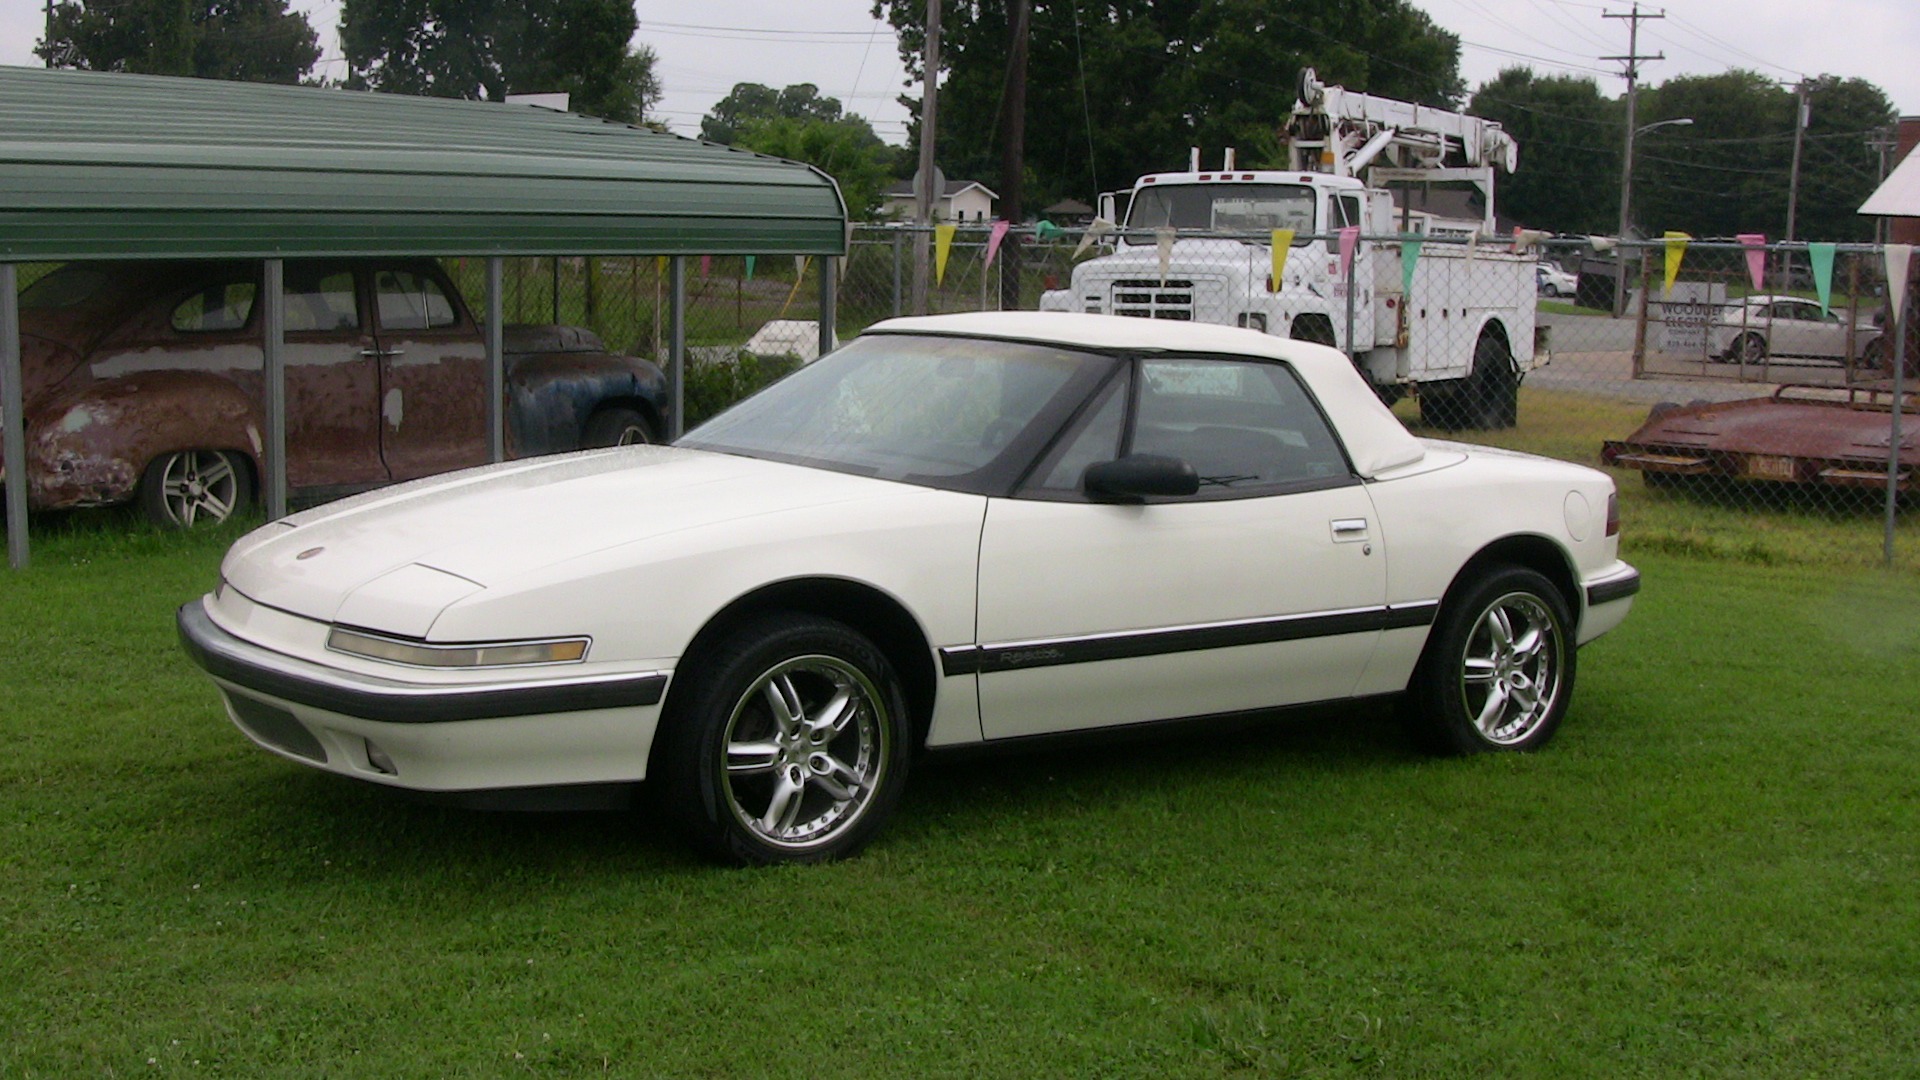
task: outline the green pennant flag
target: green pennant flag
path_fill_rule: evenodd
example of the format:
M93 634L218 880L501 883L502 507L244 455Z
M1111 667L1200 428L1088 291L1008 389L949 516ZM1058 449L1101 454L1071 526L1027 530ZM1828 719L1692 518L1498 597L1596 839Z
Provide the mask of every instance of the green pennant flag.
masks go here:
M1401 265L1403 284L1403 297L1411 294L1411 284L1416 266L1422 250L1423 239L1402 239L1400 247Z
M1829 314L1831 295L1832 274L1836 250L1836 244L1829 242L1808 243L1808 251L1818 300L1821 306L1823 315Z
M748 254L745 258L745 280L752 280L755 270L756 256Z

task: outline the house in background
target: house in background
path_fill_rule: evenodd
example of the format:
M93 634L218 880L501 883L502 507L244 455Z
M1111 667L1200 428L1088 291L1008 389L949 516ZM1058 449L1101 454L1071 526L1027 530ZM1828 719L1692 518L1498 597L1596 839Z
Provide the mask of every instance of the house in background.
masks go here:
M933 215L935 221L941 223L984 223L993 219L993 205L998 197L996 193L975 181L947 179L942 171L935 168L936 202ZM887 190L881 212L882 216L893 220L913 221L916 210L916 194L914 181L899 181Z

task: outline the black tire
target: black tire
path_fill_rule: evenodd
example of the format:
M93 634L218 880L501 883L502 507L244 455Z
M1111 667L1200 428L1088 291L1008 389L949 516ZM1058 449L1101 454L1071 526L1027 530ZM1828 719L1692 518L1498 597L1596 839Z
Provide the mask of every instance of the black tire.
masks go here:
M1887 362L1887 351L1884 339L1876 338L1865 345L1860 354L1857 366L1861 371L1890 373L1890 367Z
M1767 359L1768 349L1766 339L1757 333L1747 332L1735 338L1725 355L1727 362L1751 365L1763 363Z
M1289 328L1289 337L1294 340L1335 347L1336 339L1331 321L1323 316L1313 315L1305 315L1293 320Z
M1448 380L1420 384L1417 392L1422 424L1443 431L1451 431L1469 426L1465 417L1468 380Z
M146 519L160 528L179 530L222 523L250 508L254 497L252 469L247 459L236 451L193 449L161 454L147 465L138 488L138 502Z
M723 860L746 865L823 862L857 853L882 828L900 797L911 753L909 716L899 680L884 655L863 636L837 621L796 613L777 613L751 619L683 668L662 720L654 762L660 804L702 850ZM815 711L842 700L834 717Z
M1539 572L1516 566L1498 566L1461 585L1442 610L1403 701L1402 714L1412 734L1430 751L1453 756L1498 750L1533 751L1545 745L1557 731L1573 691L1577 657L1571 613L1562 594Z
M630 445L651 444L658 441L658 436L649 420L636 409L623 406L608 406L596 410L589 419L583 432L582 448L594 448Z
M1493 333L1483 333L1476 345L1471 373L1465 383L1464 422L1467 427L1488 430L1512 428L1517 422L1519 376L1514 367L1510 349L1501 337Z

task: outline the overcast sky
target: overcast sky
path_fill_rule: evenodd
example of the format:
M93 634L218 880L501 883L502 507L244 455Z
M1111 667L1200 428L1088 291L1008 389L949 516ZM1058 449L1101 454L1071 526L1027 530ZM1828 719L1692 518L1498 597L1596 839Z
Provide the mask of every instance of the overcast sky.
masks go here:
M637 0L641 41L655 50L665 94L656 112L676 133L697 134L700 118L739 81L777 87L808 81L864 117L890 142L904 142L907 113L895 103L904 76L891 30L870 17L870 0ZM1806 74L1864 78L1882 88L1904 115L1920 114L1920 0L1682 0L1665 6L1642 4L1642 12L1666 17L1641 21L1639 53L1666 56L1643 64L1643 79L1654 84L1680 74L1711 73L1742 66L1788 83ZM1628 53L1626 20L1603 18L1603 13L1625 14L1631 5L1590 0L1415 0L1438 24L1462 37L1462 70L1470 88L1517 63L1545 72L1592 75L1608 95L1622 92L1621 64L1600 59ZM0 0L0 63L37 65L31 50L44 30L40 0ZM293 6L308 13L323 37L323 72L336 77L344 72L334 34L340 0L293 0Z

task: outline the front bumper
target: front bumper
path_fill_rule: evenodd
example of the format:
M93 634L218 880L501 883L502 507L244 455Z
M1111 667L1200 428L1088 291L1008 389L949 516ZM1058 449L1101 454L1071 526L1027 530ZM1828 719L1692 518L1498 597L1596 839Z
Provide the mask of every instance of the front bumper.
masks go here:
M220 687L230 719L260 746L300 763L378 783L424 791L464 791L641 780L669 675L657 672L592 677L427 685L345 671L283 654L242 639L215 624L198 599L179 608L177 625L185 651Z

